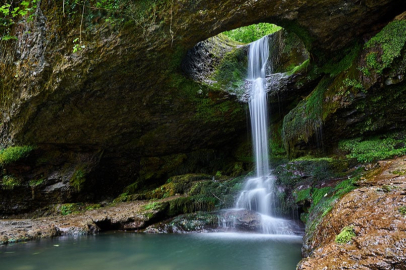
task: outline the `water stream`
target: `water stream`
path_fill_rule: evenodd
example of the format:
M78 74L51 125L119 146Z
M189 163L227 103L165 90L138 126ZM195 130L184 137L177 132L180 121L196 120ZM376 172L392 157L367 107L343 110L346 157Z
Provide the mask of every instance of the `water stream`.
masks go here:
M238 197L236 204L236 209L245 209L257 212L261 215L261 227L263 233L272 234L294 234L294 224L284 219L274 217L275 201L276 201L274 188L275 178L272 174L269 165L268 114L266 84L266 73L272 69L272 63L269 64L270 60L269 53L269 38L266 36L261 39L250 44L248 59L248 80L251 85L249 103L253 149L253 153L255 158L256 177L248 179L243 190Z

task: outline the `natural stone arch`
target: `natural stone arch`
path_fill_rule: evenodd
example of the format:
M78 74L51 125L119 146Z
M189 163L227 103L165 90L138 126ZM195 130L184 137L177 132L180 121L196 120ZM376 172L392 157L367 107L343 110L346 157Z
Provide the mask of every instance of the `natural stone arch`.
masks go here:
M159 171L162 162L169 160L181 163L183 153L217 148L232 144L241 133L245 133L245 113L233 99L220 93L211 95L211 101L196 98L195 84L188 82L180 71L181 60L189 49L199 42L224 31L259 22L274 23L294 32L304 41L315 62L320 61L364 35L379 29L401 10L405 9L406 3L400 0L332 0L324 1L244 0L226 1L198 0L159 0L154 20L141 24L135 20L114 26L102 21L84 29L83 34L85 49L72 53L73 41L79 34L80 20L73 20L68 28L57 1L42 1L34 22L23 22L12 30L19 40L3 44L0 58L2 123L0 130L0 141L3 146L15 144L35 144L45 151L47 146L75 153L87 152L103 154L99 176L108 171L110 179L105 184L117 183L117 190L134 178L140 178L142 166Z
M263 0L214 1L174 1L171 10L174 14L172 23L174 31L178 29L185 29L190 35L183 34L181 38L173 40L189 48L198 42L225 31L260 22L265 22L277 24L295 33L302 38L309 51L316 55L320 55L341 49L357 38L371 32L371 25L382 26L406 7L405 2L397 0L371 1L356 0L346 1L339 0L325 1L301 1ZM192 10L194 14L186 19L182 15ZM199 35L194 33L204 33Z

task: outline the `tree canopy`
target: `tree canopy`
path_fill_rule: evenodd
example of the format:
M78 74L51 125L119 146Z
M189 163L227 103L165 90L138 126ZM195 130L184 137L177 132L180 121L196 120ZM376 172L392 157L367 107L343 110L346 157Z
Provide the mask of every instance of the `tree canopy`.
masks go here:
M224 32L225 35L234 40L243 43L250 43L261 38L262 37L273 33L278 31L282 28L280 27L272 24L266 23L261 23L257 24L251 25L244 27L243 27L229 31Z

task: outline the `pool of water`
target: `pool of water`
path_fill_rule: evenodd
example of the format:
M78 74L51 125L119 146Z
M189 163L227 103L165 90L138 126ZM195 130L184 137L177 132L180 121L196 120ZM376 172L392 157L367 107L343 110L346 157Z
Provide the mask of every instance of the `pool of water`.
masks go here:
M300 250L303 238L296 236L278 236L255 234L218 233L175 235L155 235L117 232L111 232L94 236L64 237L0 246L0 269L11 270L87 270L93 269L102 270L119 270L123 269L148 270L225 270L229 269L238 270L254 269L259 270L294 270L301 257Z

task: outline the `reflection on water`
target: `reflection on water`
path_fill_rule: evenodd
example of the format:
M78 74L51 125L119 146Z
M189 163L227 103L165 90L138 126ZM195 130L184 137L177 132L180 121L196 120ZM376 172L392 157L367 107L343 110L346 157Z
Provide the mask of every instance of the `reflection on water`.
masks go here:
M146 270L225 270L230 269L237 270L241 269L271 270L294 270L300 258L301 237L273 235L221 233L177 235L153 235L129 233L107 233L96 236L66 237L15 244L0 247L0 261L1 269L14 270L86 270L90 269L105 270L110 269L119 270L123 269Z

